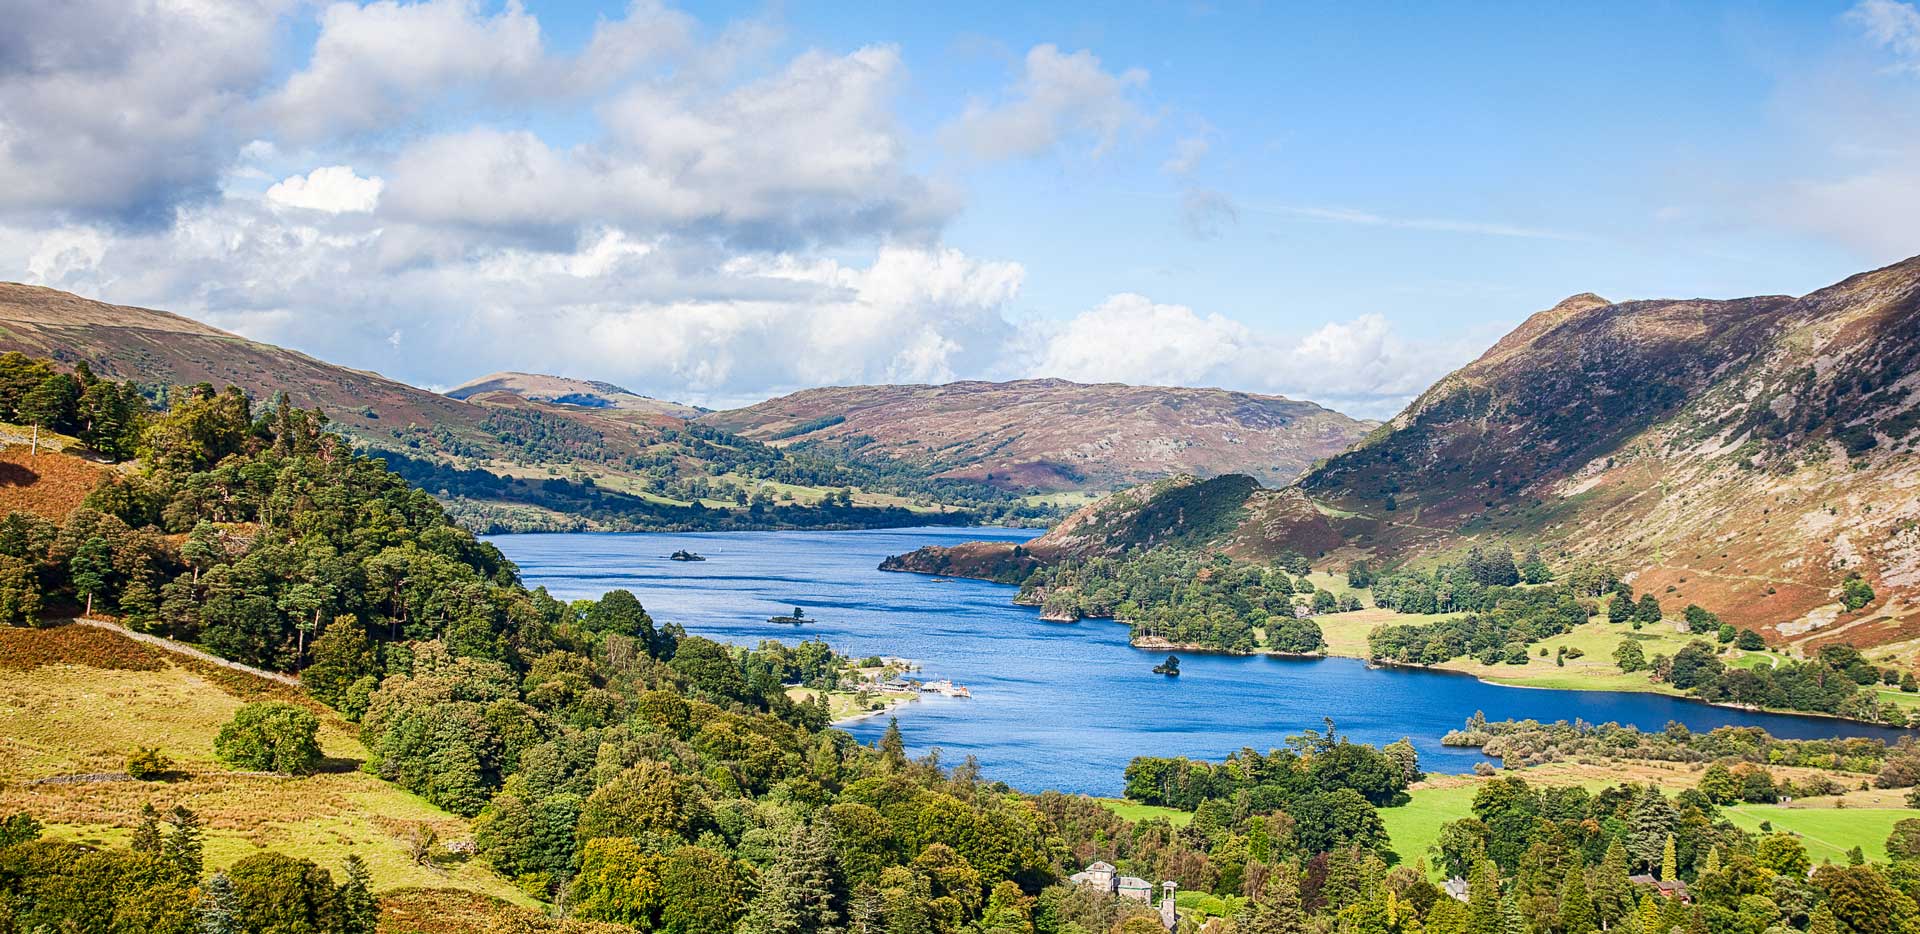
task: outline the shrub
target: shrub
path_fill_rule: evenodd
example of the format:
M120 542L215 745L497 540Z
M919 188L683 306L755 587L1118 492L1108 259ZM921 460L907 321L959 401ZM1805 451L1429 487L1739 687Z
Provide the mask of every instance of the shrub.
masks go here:
M159 780L173 769L174 763L155 747L137 746L127 759L126 771L134 779L144 781Z
M215 740L215 753L224 762L238 769L283 772L293 774L310 774L316 770L323 756L317 742L318 718L305 709L285 702L262 702L245 705L220 731Z

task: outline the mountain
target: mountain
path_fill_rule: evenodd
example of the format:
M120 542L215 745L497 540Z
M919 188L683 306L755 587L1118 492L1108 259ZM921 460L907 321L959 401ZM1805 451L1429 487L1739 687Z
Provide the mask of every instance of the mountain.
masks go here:
M806 390L747 407L700 416L699 422L780 446L834 447L911 464L940 477L983 481L1007 488L1054 490L1107 490L1185 473L1208 475L1246 473L1270 485L1285 485L1321 458L1340 452L1373 426L1314 404L1280 397L1222 390L1076 383L1054 378L995 383L972 381L945 384L840 387Z
M1533 316L1474 361L1444 378L1349 450L1325 460L1284 491L1254 494L1231 482L1180 486L1180 509L1142 509L1140 489L1095 505L1027 548L1032 561L1112 552L1174 535L1256 557L1283 543L1329 568L1365 558L1378 567L1455 557L1477 543L1541 548L1556 565L1587 558L1609 564L1672 611L1695 602L1733 623L1809 649L1834 641L1903 651L1920 648L1920 262L1920 256L1802 296L1614 302L1583 292ZM1258 536L1249 536L1248 519L1212 524L1191 517L1228 515L1266 499L1295 505L1281 512L1256 511ZM1856 583L1851 602L1843 589L1855 575L1874 591L1870 600ZM1153 516L1187 516L1184 529ZM938 563L939 555L922 555L902 564Z
M507 394L538 403L647 415L662 415L680 419L690 419L708 411L702 408L640 395L610 383L539 374L506 371L491 374L467 382L447 391L446 396L463 401L493 394Z
M323 408L339 428L375 447L434 450L452 444L487 446L491 434L484 425L487 411L371 373L334 365L294 351L246 339L170 312L98 302L44 287L0 282L0 350L15 350L69 364L85 361L99 374L155 387L207 383L239 386L261 400L283 391L296 406Z

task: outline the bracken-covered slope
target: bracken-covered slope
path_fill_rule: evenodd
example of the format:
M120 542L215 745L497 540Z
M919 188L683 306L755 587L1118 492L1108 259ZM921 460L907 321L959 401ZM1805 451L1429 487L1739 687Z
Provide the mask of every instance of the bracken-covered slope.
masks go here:
M1208 476L1243 472L1273 486L1295 479L1314 462L1344 449L1372 426L1315 404L1279 397L1221 390L1075 383L1053 378L997 383L972 381L947 384L841 387L807 390L740 409L704 415L699 421L755 439L775 443L837 445L908 462L947 477L985 481L1011 489L1106 490L1184 473Z
M1920 638L1920 329L1920 258L1857 276L1804 297L1609 303L1593 295L1578 295L1529 320L1474 362L1442 380L1365 441L1301 478L1299 487L1332 514L1353 553L1395 560L1453 549L1482 538L1547 544L1567 555L1601 558L1634 575L1634 585L1676 605L1699 603L1740 624L1764 627L1810 645L1834 638L1873 646ZM1839 605L1840 584L1852 573L1868 580L1878 597L1858 613Z
M100 375L152 385L187 385L200 382L239 386L261 400L283 391L296 406L321 408L341 427L364 441L386 448L434 448L433 427L455 443L486 445L485 410L371 373L330 364L291 350L250 340L166 311L102 303L53 289L16 283L0 283L0 350L15 350L69 364L85 361Z

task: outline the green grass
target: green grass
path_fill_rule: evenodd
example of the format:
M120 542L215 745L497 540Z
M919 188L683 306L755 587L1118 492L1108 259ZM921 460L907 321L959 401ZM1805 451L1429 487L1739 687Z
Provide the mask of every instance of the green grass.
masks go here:
M1425 788L1412 791L1410 803L1400 807L1382 808L1379 812L1386 827L1393 850L1400 856L1402 865L1414 866L1418 860L1427 859L1431 873L1438 879L1440 872L1433 864L1430 849L1437 841L1443 824L1471 815L1472 798L1479 787L1476 783L1445 788Z
M1192 813L1171 808L1141 804L1121 799L1095 798L1096 802L1126 820L1137 822L1157 818L1168 819L1175 827L1183 827L1190 823L1193 817Z
M1810 857L1816 862L1827 860L1844 864L1850 847L1859 846L1869 860L1886 860L1884 844L1894 824L1901 819L1920 817L1920 811L1910 809L1820 808L1796 808L1771 805L1743 805L1723 809L1723 814L1742 829L1757 833L1762 822L1769 822L1774 830L1791 832L1799 836Z

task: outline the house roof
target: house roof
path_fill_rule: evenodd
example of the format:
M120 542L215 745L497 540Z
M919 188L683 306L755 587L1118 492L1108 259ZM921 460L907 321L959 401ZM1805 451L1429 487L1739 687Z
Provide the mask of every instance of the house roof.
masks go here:
M1146 880L1138 877L1126 876L1122 876L1119 880L1119 886L1123 888L1146 888L1150 889L1153 886Z
M1086 867L1085 871L1092 872L1098 871L1111 872L1115 870L1114 866L1104 861L1098 861Z

